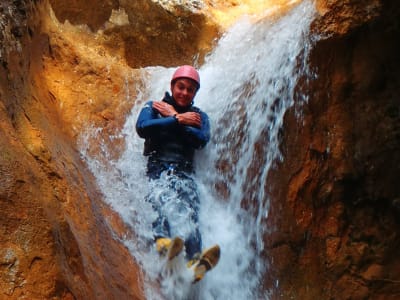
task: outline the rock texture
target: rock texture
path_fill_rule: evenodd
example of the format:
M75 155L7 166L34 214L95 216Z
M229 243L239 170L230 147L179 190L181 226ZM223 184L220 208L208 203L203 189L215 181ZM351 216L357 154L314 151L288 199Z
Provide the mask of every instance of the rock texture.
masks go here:
M395 1L322 1L317 1L320 15L313 25L313 30L321 36L311 53L311 67L314 74L313 79L299 84L299 92L309 91L309 102L303 106L299 104L286 115L282 141L282 149L285 160L269 179L273 182L270 227L275 229L266 238L271 271L265 285L274 290L274 299L397 299L400 295L400 261L397 254L400 241L399 204L400 187L396 180L400 174L400 122L399 78L400 29L399 24L400 10ZM300 110L302 115L301 120L296 116ZM273 288L278 279L279 287Z
M80 64L79 53L64 40L57 40L58 36L52 37L46 26L45 4L26 2L11 3L6 1L1 4L2 41L0 75L0 203L2 213L0 231L0 299L142 299L139 271L126 248L113 238L112 231L123 233L126 229L102 202L93 177L88 171L76 148L76 135L82 128L84 121L99 118L104 112L101 105L93 111L86 107L85 113L80 114L79 107L88 100L77 97L70 99L70 84L79 89L79 80L84 78L86 70L95 77L94 71L87 67L85 71L75 68L75 72L71 71L72 66ZM69 55L65 56L61 50L70 49ZM57 85L64 80L68 85ZM79 90L73 90L82 96ZM69 78L74 72L74 79Z
M172 66L184 63L201 64L219 36L241 14L262 11L269 5L286 2L253 0L187 1L181 6L180 1L122 0L92 1L33 0L17 1L3 0L0 5L0 170L0 299L144 299L139 268L125 247L113 237L130 233L116 214L104 204L96 183L77 151L78 137L89 126L102 128L99 135L106 143L112 140L116 156L125 145L117 135L132 105L144 75L140 67L154 65ZM268 178L272 202L267 226L265 255L270 265L262 288L270 291L273 299L397 299L399 295L399 261L396 256L399 243L400 194L397 179L399 175L400 116L399 89L399 8L394 0L343 1L335 0L317 0L319 18L313 23L313 31L322 37L314 46L310 60L315 79L304 78L297 90L309 94L309 102L298 105L286 115L282 138L282 149L285 159ZM102 150L92 147L93 154Z

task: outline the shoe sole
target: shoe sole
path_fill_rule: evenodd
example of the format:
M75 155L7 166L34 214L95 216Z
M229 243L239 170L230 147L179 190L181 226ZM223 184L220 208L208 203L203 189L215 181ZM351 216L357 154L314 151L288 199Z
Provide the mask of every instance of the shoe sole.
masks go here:
M200 260L199 264L202 264L206 266L207 271L215 267L219 261L220 257L220 247L217 245L214 246L204 251L200 258Z
M172 260L182 252L184 246L184 242L181 238L177 237L175 237L172 241L168 253L168 260Z
M217 245L214 246L204 251L200 258L200 259L197 265L195 266L194 271L194 279L193 283L195 283L203 279L205 273L209 271L216 266L219 260L220 256L220 247Z

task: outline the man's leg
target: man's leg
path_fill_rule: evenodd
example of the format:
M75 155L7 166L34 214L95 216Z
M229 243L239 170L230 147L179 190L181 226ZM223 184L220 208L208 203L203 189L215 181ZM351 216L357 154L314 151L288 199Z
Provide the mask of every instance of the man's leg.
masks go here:
M189 218L188 222L191 224L192 230L188 235L185 240L185 246L187 257L190 260L196 256L201 254L201 248L202 242L201 235L199 229L199 222L198 218L200 203L196 184L192 178L183 173L179 175L181 181L179 185L174 187L178 194L180 201L180 205L184 205L186 207L185 211L190 211Z
M197 227L186 240L185 242L185 246L187 257L190 260L194 258L195 256L200 254L201 252L201 244L202 244L200 232L199 231Z
M170 228L168 220L166 216L162 213L162 209L160 201L156 197L152 189L149 194L146 198L146 201L150 202L154 211L155 211L157 215L156 220L152 224L153 234L156 244L156 250L161 254L166 254L171 245L172 241L170 237ZM147 175L150 180L151 181L160 179L160 174L165 170L165 166L163 164L153 161L149 158L147 166Z

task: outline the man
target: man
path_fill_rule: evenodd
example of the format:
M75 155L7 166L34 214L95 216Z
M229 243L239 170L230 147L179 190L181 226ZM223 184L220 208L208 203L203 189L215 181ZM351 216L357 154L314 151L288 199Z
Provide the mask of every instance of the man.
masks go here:
M201 237L198 226L199 199L196 185L191 176L193 172L193 162L195 150L203 148L208 142L210 138L210 128L208 115L193 105L193 100L200 87L200 78L196 69L191 66L185 65L178 68L173 74L170 85L172 96L167 93L161 101L148 101L140 113L136 125L136 130L140 137L145 139L144 155L148 157L147 174L152 184L159 187L166 182L165 193L151 193L148 198L158 215L157 219L153 224L153 229L157 250L161 253L168 253L168 259L172 259L180 253L185 245L186 255L189 261L188 265L193 267L195 274L194 282L201 280L206 272L215 266L219 260L220 252L219 246L214 246L201 253ZM175 192L172 197L170 191ZM176 237L171 239L173 233Z

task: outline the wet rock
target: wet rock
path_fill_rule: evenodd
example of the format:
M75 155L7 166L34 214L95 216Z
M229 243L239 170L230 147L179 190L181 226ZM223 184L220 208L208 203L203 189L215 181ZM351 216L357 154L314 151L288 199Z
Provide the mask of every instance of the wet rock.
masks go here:
M317 1L320 15L313 24L313 31L321 36L313 48L310 61L315 77L305 91L311 95L309 102L301 104L302 118L296 118L294 109L285 115L282 144L284 161L270 177L275 196L269 214L284 211L283 219L270 218L271 226L285 233L283 243L292 242L292 249L299 249L291 273L276 274L280 284L280 291L292 290L297 299L341 299L396 298L397 292L390 281L373 280L383 275L393 282L398 282L400 276L394 270L398 260L395 249L400 241L398 215L398 210L393 208L400 192L398 183L400 158L399 153L400 141L397 137L398 125L397 107L400 84L398 75L400 43L391 37L400 35L400 29L397 22L400 12L394 1L373 1L362 2L353 1ZM318 282L305 290L303 278L298 273ZM271 278L267 283L275 291ZM310 270L319 274L317 279ZM305 239L300 239L302 232ZM311 252L315 258L310 259Z

